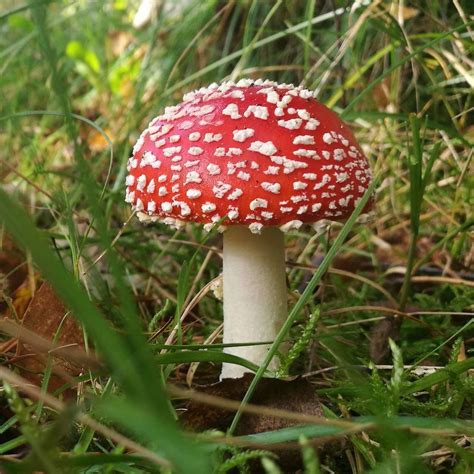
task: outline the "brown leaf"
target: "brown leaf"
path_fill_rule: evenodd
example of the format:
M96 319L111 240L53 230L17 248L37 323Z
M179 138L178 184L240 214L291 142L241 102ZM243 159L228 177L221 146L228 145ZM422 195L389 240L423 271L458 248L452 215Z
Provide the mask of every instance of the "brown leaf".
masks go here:
M68 347L72 348L83 347L84 343L82 331L76 321L56 294L49 283L44 282L35 293L24 315L22 322L24 328L51 342L51 346ZM53 373L50 379L48 388L52 391L63 385L66 381L70 381L73 376L80 374L81 368L55 353L40 351L38 347L28 343L18 342L16 357L15 363L22 369L22 376L35 383L41 383L44 371L47 365L49 356L53 355L52 363Z
M4 311L7 307L5 301L5 297L10 297L13 293L25 280L27 276L27 266L25 263L25 257L22 252L18 249L8 235L4 234L3 235L0 230L0 312Z

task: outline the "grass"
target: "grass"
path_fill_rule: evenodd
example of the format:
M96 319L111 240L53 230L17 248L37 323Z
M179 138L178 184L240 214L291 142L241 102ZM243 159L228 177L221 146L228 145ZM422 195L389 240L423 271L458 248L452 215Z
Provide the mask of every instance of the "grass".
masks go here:
M4 2L0 6L0 229L0 284L5 307L19 312L21 291L12 286L13 276L24 271L24 289L47 280L83 327L86 352L102 361L66 378L60 387L52 386L55 359L49 355L35 383L9 344L12 328L1 322L0 467L7 472L248 472L254 459L266 473L285 471L276 445L298 445L304 473L472 472L474 465L470 442L473 435L473 284L472 65L473 12L469 2L397 2L291 1L164 2L156 18L139 31L130 24L138 3L130 0ZM268 432L233 436L242 413L256 413L251 397L267 367L261 366L241 404L225 399L206 399L209 407L224 406L236 414L229 432L184 433L178 424L183 398L203 396L177 387L187 383L194 386L215 381L222 361L244 362L223 353L220 341L221 305L208 286L221 273L220 236L191 225L177 232L161 225L140 226L123 200L126 161L141 130L164 106L178 102L184 92L217 80L249 76L304 84L350 122L377 175L375 215L365 226L355 222L355 214L344 227L336 226L319 235L301 229L287 236L291 312L271 351L267 363L286 337L296 346L285 363L289 375L303 375L313 386L323 405L324 419L310 416L305 424ZM395 318L394 342L379 330L387 315ZM271 413L302 423L297 414L268 409ZM22 257L13 267L5 264L14 252ZM323 448L313 449L329 436L333 440Z

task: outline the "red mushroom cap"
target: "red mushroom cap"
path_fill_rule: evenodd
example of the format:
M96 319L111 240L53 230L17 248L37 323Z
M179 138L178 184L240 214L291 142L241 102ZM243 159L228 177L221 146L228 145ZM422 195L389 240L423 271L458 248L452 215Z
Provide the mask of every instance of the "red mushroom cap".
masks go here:
M141 135L135 146L128 164L126 201L132 204L136 210L167 222L186 221L212 224L225 218L225 225L248 225L252 231L259 232L262 226L283 226L283 230L323 219L341 220L349 216L369 185L371 173L367 160L350 130L335 113L315 100L311 91L291 85L279 84L268 81L244 79L236 83L212 84L208 87L185 95L182 104L164 109L165 113L155 118Z

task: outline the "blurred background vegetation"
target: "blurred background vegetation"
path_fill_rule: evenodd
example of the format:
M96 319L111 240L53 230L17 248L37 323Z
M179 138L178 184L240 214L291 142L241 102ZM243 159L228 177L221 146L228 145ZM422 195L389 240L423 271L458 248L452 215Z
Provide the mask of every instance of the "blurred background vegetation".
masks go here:
M473 202L473 2L457 0L410 1L276 0L153 0L149 16L138 0L18 1L0 0L0 298L1 322L0 469L9 472L256 472L359 473L472 472L474 333L472 323L474 292ZM244 430L225 437L222 426L187 425L197 435L183 434L177 423L189 394L176 386L198 387L217 381L223 356L220 336L221 302L210 290L221 272L220 237L191 224L177 232L161 224L140 226L123 200L126 161L141 130L166 106L180 101L183 93L217 80L261 77L306 86L351 124L378 177L375 214L365 225L355 224L315 292L311 293L289 336L295 348L284 363L288 376L302 375L317 396L327 422L309 419L307 424L252 435ZM318 235L308 228L286 236L290 303L296 302L341 229L337 225ZM213 405L201 406L203 419L213 414ZM290 443L297 454L285 462Z

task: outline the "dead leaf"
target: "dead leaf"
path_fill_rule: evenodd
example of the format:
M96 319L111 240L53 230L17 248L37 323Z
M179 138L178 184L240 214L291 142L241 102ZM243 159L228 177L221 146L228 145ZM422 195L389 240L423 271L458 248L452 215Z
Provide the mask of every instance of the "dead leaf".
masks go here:
M25 263L25 257L21 251L16 246L7 234L2 234L0 230L0 312L4 311L7 307L5 301L5 297L11 297L16 289L24 282L27 277L27 266Z
M51 346L68 347L75 348L84 346L83 334L81 328L62 302L57 296L49 282L43 282L32 298L24 314L22 321L23 328L50 342ZM82 368L59 356L55 353L42 351L31 344L18 341L15 358L11 362L21 369L22 375L29 380L37 384L41 383L44 371L47 365L49 356L53 354L52 365L53 374L50 379L48 387L51 392L61 386L67 381L71 381L71 377L78 376Z

